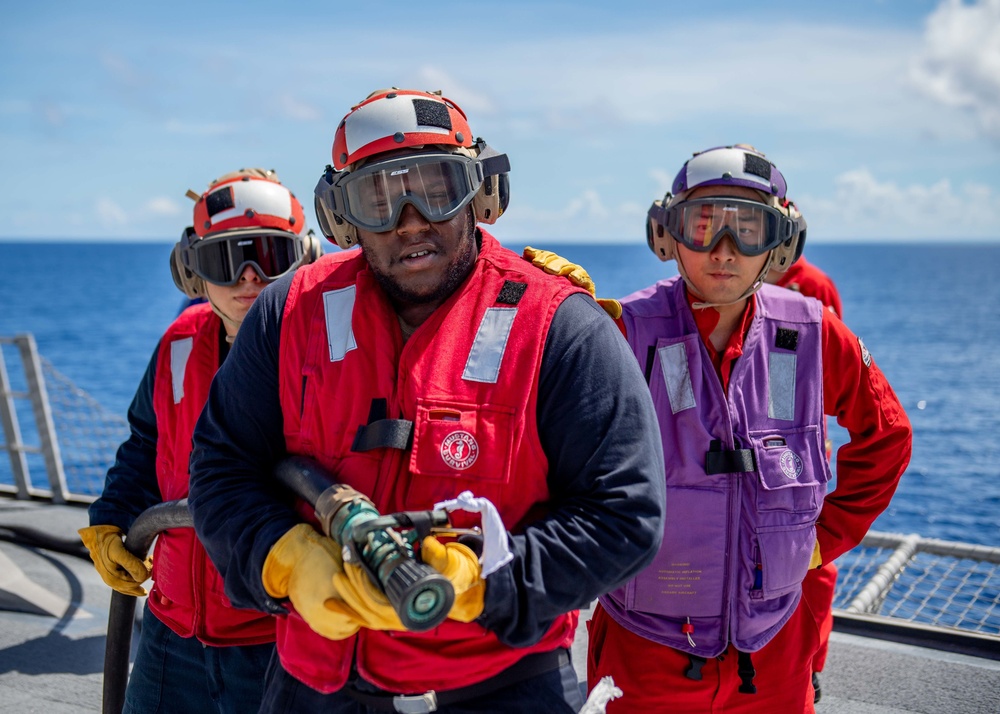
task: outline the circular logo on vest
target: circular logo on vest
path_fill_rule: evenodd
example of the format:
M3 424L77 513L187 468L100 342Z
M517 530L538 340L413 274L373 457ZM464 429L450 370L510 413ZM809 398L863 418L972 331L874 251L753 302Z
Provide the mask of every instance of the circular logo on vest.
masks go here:
M800 457L791 450L786 449L781 455L779 459L780 468L786 477L793 480L797 479L801 473L803 468L803 463Z
M457 470L465 470L473 465L479 455L479 446L472 434L465 431L455 431L446 436L442 443L440 451L442 458L448 466Z

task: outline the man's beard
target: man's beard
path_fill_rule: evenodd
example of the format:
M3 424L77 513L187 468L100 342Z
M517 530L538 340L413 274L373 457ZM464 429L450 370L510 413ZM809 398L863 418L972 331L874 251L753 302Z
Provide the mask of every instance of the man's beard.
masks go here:
M475 230L475 225L471 210L466 215L467 225L463 232L467 237L460 252L450 264L441 283L432 292L417 292L408 289L389 276L380 271L368 254L364 242L359 244L376 281L394 303L414 305L442 302L450 296L464 281L471 271L476 258L476 250L481 241Z

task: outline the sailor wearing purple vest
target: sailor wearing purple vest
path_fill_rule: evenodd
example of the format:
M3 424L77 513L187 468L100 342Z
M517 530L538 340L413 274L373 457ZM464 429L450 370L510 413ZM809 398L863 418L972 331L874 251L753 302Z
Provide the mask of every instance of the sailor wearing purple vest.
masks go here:
M676 259L679 275L623 298L619 325L645 373L657 412L666 461L667 514L663 544L655 561L633 579L601 598L590 624L588 679L591 686L609 674L625 695L608 704L608 712L813 712L811 660L820 642L814 618L801 600L801 583L808 570L830 561L855 546L890 499L910 456L911 427L895 395L860 340L816 300L763 283L769 269L785 270L794 260L800 225L782 204L786 181L776 167L753 147L739 145L702 151L684 164L667 196L649 209L648 244L661 260ZM837 490L827 495L830 472L824 451L823 413L835 416L852 438L839 452Z

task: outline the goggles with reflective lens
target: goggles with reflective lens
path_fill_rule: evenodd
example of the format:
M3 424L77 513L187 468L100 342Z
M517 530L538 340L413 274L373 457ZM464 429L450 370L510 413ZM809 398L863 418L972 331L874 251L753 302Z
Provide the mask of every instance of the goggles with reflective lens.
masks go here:
M200 240L188 241L187 248L183 253L184 263L191 271L208 282L222 286L231 286L238 283L247 265L251 265L264 281L270 282L299 266L303 259L304 250L301 237L275 229L249 229L243 232L227 232L216 237L209 236Z
M330 166L315 188L317 216L325 233L333 236L332 226L347 221L358 228L376 233L387 232L395 227L406 204L412 204L426 220L435 223L451 219L472 201L487 176L495 175L509 169L506 155L499 155L483 160L459 154L432 153L428 154L408 154L366 165L356 171L334 172Z
M651 217L659 221L676 241L693 251L706 252L712 250L725 235L731 236L740 254L748 256L756 256L768 252L795 235L797 222L777 208L753 200L725 197L707 197L680 202L668 207L659 205L650 210Z

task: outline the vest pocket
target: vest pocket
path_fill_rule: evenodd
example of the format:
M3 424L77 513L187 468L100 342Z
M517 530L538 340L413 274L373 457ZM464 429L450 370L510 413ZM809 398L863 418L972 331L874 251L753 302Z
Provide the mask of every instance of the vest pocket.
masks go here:
M508 479L513 439L514 410L510 408L469 404L451 401L420 399L417 404L410 468L414 478L410 488L417 488L421 494L428 495L428 485L433 497L438 500L456 497L462 490L469 489L477 496L496 497Z
M756 502L759 513L776 512L798 514L802 517L780 521L787 524L810 522L816 518L824 496L827 477L826 463L818 427L810 426L801 429L750 433L750 437L757 461L758 483Z
M626 602L630 610L673 617L712 617L721 615L724 594L728 529L726 524L728 509L726 492L697 489L668 487L665 523L666 527L663 543L652 563L629 583Z
M759 529L757 534L762 570L762 589L753 591L750 597L767 599L792 592L799 588L807 572L816 537L815 525L809 524L793 527Z

